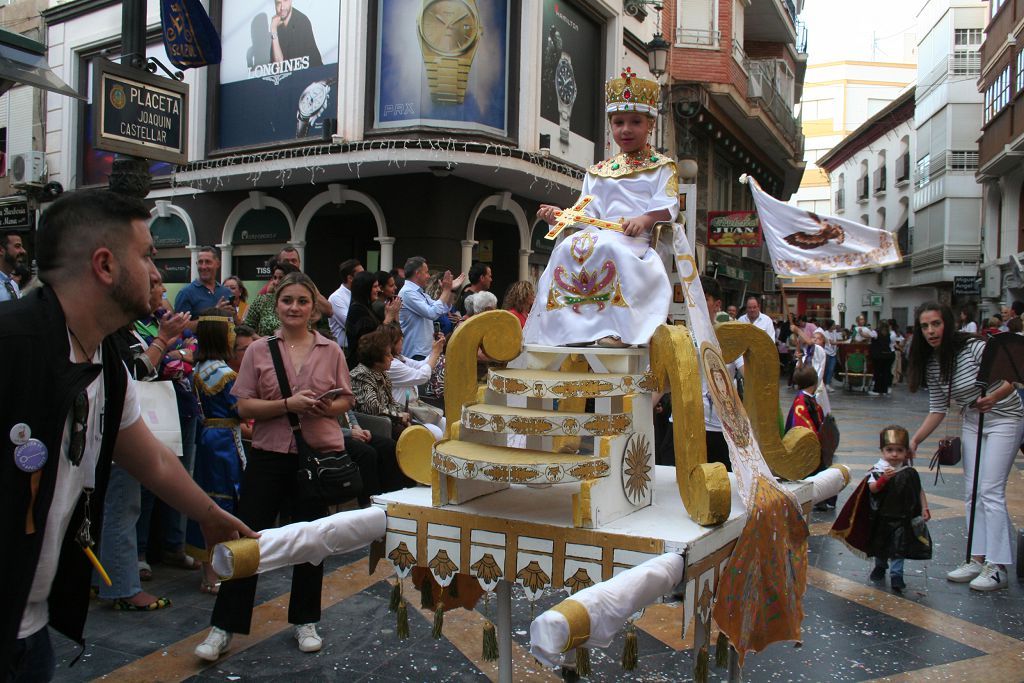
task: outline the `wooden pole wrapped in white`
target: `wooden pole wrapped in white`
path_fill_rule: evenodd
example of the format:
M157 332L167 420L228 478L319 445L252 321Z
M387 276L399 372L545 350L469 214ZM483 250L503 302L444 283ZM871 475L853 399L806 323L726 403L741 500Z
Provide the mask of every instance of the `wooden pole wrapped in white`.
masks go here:
M371 507L364 509L341 512L315 521L295 523L281 527L263 530L259 539L240 539L218 544L214 548L212 555L213 568L222 579L242 578L284 567L305 563L318 564L327 557L359 549L384 536L386 532L386 514L382 508Z

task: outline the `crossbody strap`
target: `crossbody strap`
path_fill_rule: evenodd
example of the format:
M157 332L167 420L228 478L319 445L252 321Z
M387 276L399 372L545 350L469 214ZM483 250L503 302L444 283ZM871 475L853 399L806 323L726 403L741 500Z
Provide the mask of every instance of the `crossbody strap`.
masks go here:
M286 401L292 394L283 362L278 338L273 336L268 338L268 346L282 395ZM286 415L291 425L291 428L297 441L302 439L300 424L297 415L286 409Z

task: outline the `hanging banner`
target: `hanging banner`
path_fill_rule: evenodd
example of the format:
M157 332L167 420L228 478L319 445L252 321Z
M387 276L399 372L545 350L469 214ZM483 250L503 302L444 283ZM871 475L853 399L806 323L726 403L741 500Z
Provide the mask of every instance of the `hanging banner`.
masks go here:
M206 11L199 0L161 0L161 19L163 39L169 61L175 66L181 69L196 68L221 62L221 47L219 37Z
M761 245L761 237L760 224L757 213L752 211L708 211L708 227L707 246L712 247L724 247L728 248L749 247L757 247Z
M337 84L340 24L340 2L323 0L222 0L220 23L224 58L220 63L218 98L217 147L234 148L323 136L325 120L337 118L338 106Z

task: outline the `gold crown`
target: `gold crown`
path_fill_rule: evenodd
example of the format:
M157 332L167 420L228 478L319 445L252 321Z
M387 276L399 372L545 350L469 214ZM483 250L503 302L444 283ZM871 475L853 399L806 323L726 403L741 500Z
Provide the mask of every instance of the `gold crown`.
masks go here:
M606 112L610 114L618 112L635 111L653 116L657 114L660 97L660 86L654 81L640 78L632 72L630 67L626 67L619 78L610 79L605 85L606 101Z
M896 445L904 448L909 449L909 434L907 430L901 427L896 426L894 427L889 427L883 430L880 435L880 448L884 448L888 445Z

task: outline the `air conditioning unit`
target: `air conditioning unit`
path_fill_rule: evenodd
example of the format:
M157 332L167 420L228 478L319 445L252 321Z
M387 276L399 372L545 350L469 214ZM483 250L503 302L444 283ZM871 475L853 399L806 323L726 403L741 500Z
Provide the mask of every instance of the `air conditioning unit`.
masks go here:
M8 174L13 186L42 186L46 179L46 167L44 154L40 151L29 151L10 155L8 162Z

